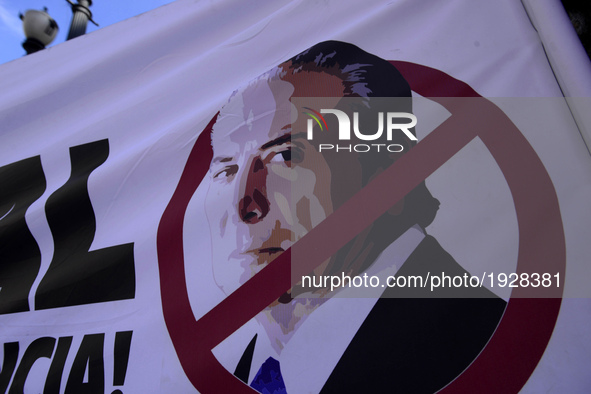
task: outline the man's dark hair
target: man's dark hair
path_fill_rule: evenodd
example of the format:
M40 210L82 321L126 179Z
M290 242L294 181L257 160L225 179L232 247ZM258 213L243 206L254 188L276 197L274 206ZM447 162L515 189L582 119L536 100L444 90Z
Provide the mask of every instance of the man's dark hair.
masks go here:
M411 90L409 85L400 73L390 62L369 53L352 44L336 41L324 41L313 46L297 55L288 61L295 72L307 71L324 72L328 74L337 76L342 79L345 90L345 96L374 97L411 97Z

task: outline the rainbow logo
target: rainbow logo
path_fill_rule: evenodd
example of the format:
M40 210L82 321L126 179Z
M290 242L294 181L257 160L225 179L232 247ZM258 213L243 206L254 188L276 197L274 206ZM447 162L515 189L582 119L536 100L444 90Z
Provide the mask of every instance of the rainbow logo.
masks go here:
M322 132L323 131L325 126L327 131L328 131L328 127L326 122L322 115L318 112L308 107L302 107L306 110L307 110L312 112L307 112L303 111L304 114L308 115L313 118L320 127ZM323 126L324 123L324 128Z

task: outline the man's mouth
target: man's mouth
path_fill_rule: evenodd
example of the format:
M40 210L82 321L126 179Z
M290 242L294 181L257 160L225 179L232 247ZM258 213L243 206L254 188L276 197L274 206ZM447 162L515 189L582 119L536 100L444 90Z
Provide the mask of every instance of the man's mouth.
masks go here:
M247 251L248 254L255 256L257 265L262 265L270 262L276 258L280 254L285 250L280 247L263 247L261 248L257 248Z
M269 247L265 248L258 249L258 254L265 253L271 255L275 254L276 253L280 253L284 251L284 249L280 247Z

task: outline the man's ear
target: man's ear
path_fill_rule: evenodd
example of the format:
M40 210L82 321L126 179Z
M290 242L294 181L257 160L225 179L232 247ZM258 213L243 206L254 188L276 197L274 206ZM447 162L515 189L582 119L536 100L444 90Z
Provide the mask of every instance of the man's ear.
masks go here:
M416 144L406 138L396 142L404 147L401 152L397 152L389 153L389 158L391 161L393 163L399 159L403 155ZM394 216L398 216L403 212L405 204L405 197L395 204L387 211L390 215ZM413 134L415 134L414 129L413 130Z
M404 208L404 198L402 198L402 199L391 207L387 212L388 213L393 216L397 216L401 214ZM374 175L370 178L370 182L382 172L385 170L383 168L379 168Z

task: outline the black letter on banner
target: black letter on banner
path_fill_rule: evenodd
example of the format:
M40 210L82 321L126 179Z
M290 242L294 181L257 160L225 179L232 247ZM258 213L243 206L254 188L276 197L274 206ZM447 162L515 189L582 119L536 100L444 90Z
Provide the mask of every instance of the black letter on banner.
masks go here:
M43 394L59 394L64 367L66 360L72 341L72 336L68 337L63 337L59 338L57 348L52 361L44 388Z
M55 344L56 339L51 337L42 337L34 341L28 346L18 367L8 394L22 394L24 391L24 385L30 370L35 362L42 357L51 358Z
M80 347L75 357L66 385L65 394L104 394L104 360L103 356L104 334L93 334L91 335L85 335L83 339ZM84 377L88 366L88 381L84 384Z
M70 148L72 172L70 179L59 189L50 196L46 205L46 216L54 238L55 251L50 267L38 287L35 300L36 309L45 309L135 298L135 278L133 248L133 243L110 247L90 252L96 229L96 221L87 187L90 173L107 160L109 152L108 140L102 140Z
M116 334L114 348L114 367L113 386L120 386L124 385L128 365L131 343L133 331L125 331L123 332L117 332Z
M16 365L18 357L19 346L19 342L12 342L10 343L4 343L4 359L0 373L0 393L6 393L8 386Z
M4 166L0 168L0 314L27 311L29 310L28 298L31 287L38 273L41 257L39 248L28 228L25 219L25 214L28 207L42 195L46 187L46 182L39 156L37 156Z

